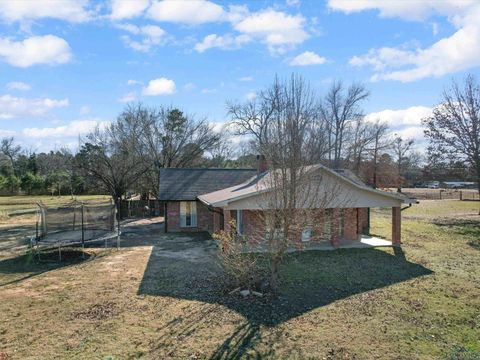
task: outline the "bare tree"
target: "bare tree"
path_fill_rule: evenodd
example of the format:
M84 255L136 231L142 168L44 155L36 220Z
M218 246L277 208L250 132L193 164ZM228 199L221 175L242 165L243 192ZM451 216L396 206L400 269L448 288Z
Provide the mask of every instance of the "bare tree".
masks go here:
M15 144L15 141L13 137L6 137L8 138L3 138L0 142L0 152L4 154L9 160L12 168L13 173L16 177L18 175L15 161L17 157L21 152L21 148L20 146Z
M470 165L476 174L479 192L480 192L480 85L478 81L474 76L470 74L464 80L463 84L459 85L456 81L453 81L451 87L444 90L441 103L435 107L432 116L425 118L423 122L426 128L425 133L430 142L431 148L451 159L461 159Z
M227 110L232 120L230 124L235 134L240 135L249 135L252 139L250 148L257 152L261 152L263 147L267 141L272 124L278 123L278 110L287 105L283 104L285 92L285 84L283 84L276 75L272 84L269 88L259 91L254 99L243 103L237 103L231 102L227 103ZM310 125L303 130L309 134L308 138L311 160L312 161L322 162L329 150L327 142L328 132L327 124L322 120L319 114L319 106L314 93L310 88L302 90L309 92L301 96L308 95L309 107L309 115L311 118ZM304 80L298 77L297 80L303 83L302 88L305 84ZM291 78L296 78L293 74Z
M264 244L269 263L270 287L274 292L278 290L279 282L279 268L289 247L298 246L298 236L307 225L314 223L316 211L321 211L335 194L334 185L326 191L319 191L320 187L325 185L318 170L320 165L312 165L318 158L317 149L325 147L318 140L318 106L315 95L309 85L302 77L293 75L286 81L280 81L277 77L271 86L261 92L260 95L264 108L269 109L267 125L263 126L261 132L251 129L251 124L234 120L242 129L245 134L251 134L256 140L256 148L267 157L268 171L267 175L258 178L257 188L260 194L256 207L261 210L255 213L260 223L266 224L266 229L252 229L248 239L253 243Z
M213 131L211 127L205 119L198 120L190 115L186 115L181 111L175 108L167 107L161 107L154 109L145 107L141 103L134 106L130 106L125 110L129 113L138 115L143 128L141 141L144 145L146 149L145 161L149 161L152 165L148 173L148 186L155 195L158 191L159 169L167 167L180 167L197 166L203 161L202 156L207 152L213 151L220 146L222 139L222 135Z
M403 176L405 168L408 162L408 157L412 150L412 147L414 143L414 139L406 139L406 140L399 136L397 136L392 143L392 150L397 168L397 174L398 178L397 183L397 191L401 193L401 189L403 182Z
M334 82L325 96L322 100L320 108L321 118L327 123L329 149L331 149L329 153L329 159L333 167L337 168L341 166L342 151L344 150L344 142L348 132L353 124L363 117L363 113L360 104L368 98L370 94L363 84L359 84L353 83L346 89L341 81Z
M388 125L377 120L371 128L372 140L370 147L366 150L370 151L373 171L372 178L372 183L374 188L378 188L378 162L379 156L381 151L385 151L391 147L390 141L388 139L387 135L388 129Z
M375 141L375 125L365 121L364 119L360 119L353 124L352 125L351 134L348 136L346 145L347 151L345 158L357 175L360 171L360 168L368 153L368 149Z
M140 123L136 118L131 116L128 112L124 112L108 127L104 129L97 128L86 136L86 142L82 145L77 158L79 168L85 172L88 176L94 177L113 198L121 217L120 208L120 201L128 189L132 187L149 168L152 165L142 159L146 154L146 147L140 140L143 136L143 128Z
M266 139L269 126L275 109L279 105L275 102L278 100L278 93L280 85L278 77L275 77L273 85L269 91L260 91L254 99L242 104L241 103L227 102L227 113L232 119L231 124L234 130L237 135L248 135L253 136L255 145L261 147Z

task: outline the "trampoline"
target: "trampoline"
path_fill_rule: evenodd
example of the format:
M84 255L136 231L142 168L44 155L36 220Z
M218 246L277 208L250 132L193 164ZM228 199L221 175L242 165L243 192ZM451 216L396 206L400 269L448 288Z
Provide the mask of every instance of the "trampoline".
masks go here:
M106 248L108 245L108 241L116 238L116 247L120 248L120 228L116 218L116 210L115 206L112 202L94 203L86 203L75 201L60 207L48 207L41 203L37 203L36 235L31 237L31 248L35 255L40 259L41 250L47 250L58 249L59 259L61 261L62 248L68 247L81 246L83 250L87 243L96 242L104 242Z

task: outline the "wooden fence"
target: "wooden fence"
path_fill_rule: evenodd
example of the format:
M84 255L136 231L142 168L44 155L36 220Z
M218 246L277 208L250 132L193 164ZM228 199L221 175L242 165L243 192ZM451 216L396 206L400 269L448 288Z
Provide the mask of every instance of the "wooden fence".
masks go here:
M469 201L480 201L480 195L478 192L470 191L465 191L467 192L460 191L460 200Z
M480 197L478 191L472 190L465 190L443 189L423 189L405 188L401 191L410 197L415 198L419 200L457 200L472 201L476 201L480 200Z
M158 200L122 200L121 205L121 209L122 217L136 217L143 218L159 216L164 216L164 208L163 203Z

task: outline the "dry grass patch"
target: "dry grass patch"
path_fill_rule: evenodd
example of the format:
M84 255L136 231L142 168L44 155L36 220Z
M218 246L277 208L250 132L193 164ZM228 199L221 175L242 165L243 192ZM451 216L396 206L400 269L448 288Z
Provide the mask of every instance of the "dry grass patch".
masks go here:
M24 256L5 254L0 257L0 352L7 359L67 358L164 359L210 358L214 359L249 358L392 359L476 359L480 351L480 300L478 296L480 286L479 249L470 243L478 238L474 224L469 225L461 215L449 216L450 208L430 210L423 204L408 210L426 217L404 220L404 249L358 249L324 252L312 251L288 255L282 271L283 290L278 298L241 298L238 294L228 295L208 239L184 236L163 236L157 229L140 232L125 230L125 247L120 250L94 248L86 249L93 256L87 261L33 263ZM374 213L374 232L387 237L390 233L390 219L385 213ZM448 217L458 222L437 224L431 220ZM469 213L472 209L458 207L458 212Z

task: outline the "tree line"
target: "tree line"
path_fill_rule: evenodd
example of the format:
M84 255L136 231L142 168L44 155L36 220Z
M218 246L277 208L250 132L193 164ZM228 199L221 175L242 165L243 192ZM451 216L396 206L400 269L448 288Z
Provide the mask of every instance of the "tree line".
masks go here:
M214 131L207 119L199 119L174 107L163 106L149 107L142 104L129 104L108 127L97 128L82 139L76 152L66 149L40 153L21 148L11 136L0 141L0 194L83 194L103 192L118 200L130 193L151 194L155 196L158 191L159 169L166 167L254 167L256 156L270 139L272 126L279 126L278 108L299 109L281 102L300 101L304 118L309 117L308 126L302 129L309 139L302 151L309 154L309 163L322 163L333 168L347 168L373 187L393 187L412 186L431 180L476 180L480 171L478 130L480 94L478 83L473 76L468 76L462 85L455 83L444 91L442 99L431 117L423 120L429 145L425 155L416 151L414 140L392 133L387 123L380 118L372 122L366 120L362 105L370 98L370 93L363 83L347 84L337 80L322 95L311 88L307 80L295 74L286 82L275 78L271 85L259 91L254 99L244 102L227 102L228 126L222 132ZM241 135L244 140L239 143L232 143L231 135ZM283 119L299 116L292 109L292 113L282 114ZM281 94L286 88L296 96L285 97Z

